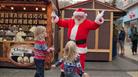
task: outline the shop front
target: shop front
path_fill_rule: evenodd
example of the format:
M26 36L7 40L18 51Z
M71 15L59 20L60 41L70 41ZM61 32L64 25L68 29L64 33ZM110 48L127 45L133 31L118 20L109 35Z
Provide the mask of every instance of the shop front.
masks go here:
M127 12L126 16L123 17L123 22L125 29L126 27L127 38L126 36L126 41L129 42L130 40L130 38L129 38L131 34L131 29L130 31L131 27L132 26L136 25L137 27L137 31L138 29L138 7L136 2L136 5L134 5L127 9L128 12Z
M2 0L4 1L0 1L1 5L0 3L0 66L9 66L13 65L14 67L18 66L23 67L28 67L33 65L34 64L33 57L33 48L34 40L33 33L30 31L29 31L33 26L37 26L42 25L40 26L45 26L47 30L48 36L47 41L48 39L48 45L49 47L52 46L52 38L53 40L52 33L51 19L52 6L52 2L48 2L49 1L48 0L34 0L30 1L16 0L11 0L7 2L6 0Z

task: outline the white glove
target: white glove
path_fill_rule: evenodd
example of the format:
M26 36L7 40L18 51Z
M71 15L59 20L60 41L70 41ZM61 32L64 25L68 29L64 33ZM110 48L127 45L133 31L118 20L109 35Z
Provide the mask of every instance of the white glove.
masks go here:
M104 23L104 17L103 19L104 12L103 10L100 14L98 11L98 15L96 17L95 22L100 25Z
M54 11L53 11L51 15L52 19L52 23L57 23L59 20L59 18Z

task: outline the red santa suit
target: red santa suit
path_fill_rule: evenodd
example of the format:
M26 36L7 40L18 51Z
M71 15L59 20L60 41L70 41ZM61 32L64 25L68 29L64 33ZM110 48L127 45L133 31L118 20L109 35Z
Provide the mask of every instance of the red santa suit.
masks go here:
M77 23L74 19L75 18L67 19L68 20L59 19L57 16L54 21L56 23L57 23L58 26L68 28L68 39L70 40L74 40L76 42L77 46L77 51L80 55L80 60L83 70L84 70L86 56L87 50L87 46L86 42L88 35L89 31L92 30L96 30L100 25L101 24L103 23L103 19L102 21L98 20L100 21L93 21L86 19L84 19L81 23ZM76 10L73 14L74 15L83 15L87 16L87 15L84 11L84 10L80 8Z

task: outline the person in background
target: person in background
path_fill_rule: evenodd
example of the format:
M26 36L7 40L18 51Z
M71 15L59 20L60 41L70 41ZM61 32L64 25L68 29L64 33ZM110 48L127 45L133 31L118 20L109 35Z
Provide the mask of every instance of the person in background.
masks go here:
M131 28L131 35L130 36L132 44L132 53L133 55L137 54L137 50L138 38L138 33L136 25L133 25Z
M124 27L121 27L119 34L118 40L119 42L120 50L121 48L121 53L119 54L124 55L124 51L125 51L124 47L125 37L126 36L125 32Z
M118 43L118 26L115 24L113 24L113 48L112 46L113 52L112 57L115 58L117 56L119 48Z

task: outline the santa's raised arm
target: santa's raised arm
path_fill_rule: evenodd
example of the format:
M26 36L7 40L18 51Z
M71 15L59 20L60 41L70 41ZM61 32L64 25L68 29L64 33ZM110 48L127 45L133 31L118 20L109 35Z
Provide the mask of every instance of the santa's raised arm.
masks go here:
M84 16L84 19L86 19L87 15L88 14L84 12L86 11L82 8L80 8L76 10L73 14L73 19L74 17L75 16L80 15ZM95 22L100 25L103 23L104 23L104 17L103 19L104 12L103 10L100 14L98 11L98 14L95 19ZM59 19L59 18L54 11L53 13L52 11L52 22L54 23L58 23Z

